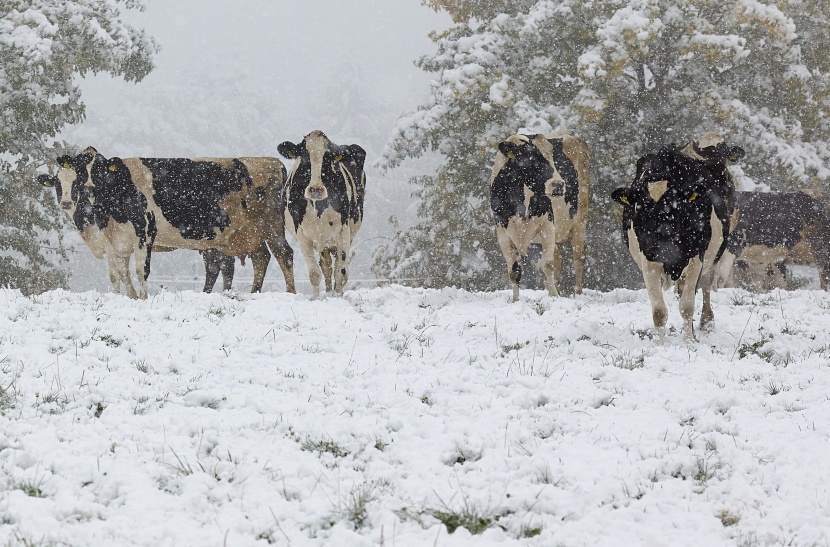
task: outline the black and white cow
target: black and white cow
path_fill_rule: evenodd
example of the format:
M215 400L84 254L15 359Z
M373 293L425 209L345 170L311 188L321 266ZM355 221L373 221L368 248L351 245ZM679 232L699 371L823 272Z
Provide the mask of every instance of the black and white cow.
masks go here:
M211 293L221 271L223 279L223 291L231 291L232 285L235 269L235 257L227 255L215 249L208 249L199 252L202 256L205 268L205 282L203 292L207 293Z
M626 243L635 262L641 270L651 303L653 320L658 336L663 337L668 314L661 288L670 279L678 283L681 289L679 306L686 338L695 338L693 320L695 295L699 282L703 292L703 308L701 316L701 328L707 327L714 319L710 297L713 268L723 254L730 231L734 205L734 185L726 170L726 160L743 154L741 149L725 149L723 154L710 148L708 158L694 158L683 148L672 145L662 148L657 154L648 154L638 160L635 179L629 187L615 189L611 199L623 205L623 232Z
M366 151L357 144L339 145L332 143L323 132L316 130L310 133L298 144L287 141L278 146L279 153L286 158L295 160L284 189L285 222L288 229L296 238L308 267L313 299L318 297L321 276L325 281L326 291L335 291L342 294L348 278L352 242L362 222L365 192L365 178L364 167ZM320 253L319 264L315 257L314 252Z
M724 267L722 271L727 286L734 286L734 269L744 273L751 288L756 291L783 286L787 264L809 265L818 268L821 289L830 289L830 200L827 195L817 191L798 191L781 193L737 192L737 205L740 215L736 228L730 235L727 245L727 256L735 262L731 272Z
M490 206L495 219L498 243L506 261L509 282L513 292L513 301L519 300L519 286L523 273L522 263L533 243L541 243L542 255L539 261L548 293L557 296L561 268L560 245L570 240L572 246L575 275L574 293L582 293L585 259L585 241L589 192L590 153L583 139L562 133L546 135L514 135L499 143L491 178Z
M131 297L135 296L128 269L131 253L136 255L135 266L139 284L138 298L146 298L151 254L154 247L172 249L216 249L230 256L250 255L254 266L253 292L260 291L272 251L285 275L287 292L294 292L293 253L285 238L283 217L280 213L285 169L277 158L105 158L92 147L79 155L59 157L57 176L40 175L39 180L42 184L55 186L60 207L69 217L95 256L108 259L114 289L118 292L120 282L124 282Z

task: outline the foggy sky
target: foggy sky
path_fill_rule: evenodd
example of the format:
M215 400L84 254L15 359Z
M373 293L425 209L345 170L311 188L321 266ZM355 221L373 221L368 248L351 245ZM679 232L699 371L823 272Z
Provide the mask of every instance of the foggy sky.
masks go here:
M60 137L80 148L92 145L106 156L277 156L276 145L285 140L299 141L313 129L321 129L338 144L358 143L367 150L367 191L365 221L358 237L352 279L367 277L372 249L378 240L393 235L387 219L393 213L406 223L415 217L406 178L419 171L417 166L382 174L371 166L393 132L398 116L428 99L430 76L412 65L415 59L434 50L428 32L449 27L449 18L420 5L420 0L332 0L311 2L250 0L148 0L146 12L128 12L127 20L146 29L161 44L154 71L138 85L100 74L82 81L87 120L66 130ZM97 261L73 233L77 251L70 254L73 290L109 290L105 261ZM203 279L202 263L196 251L180 251L154 256L150 287L159 286L153 280L172 273ZM299 279L307 279L305 264L298 252L294 270ZM282 281L281 273L272 260L266 281ZM250 262L247 269L237 266L237 277L250 276Z

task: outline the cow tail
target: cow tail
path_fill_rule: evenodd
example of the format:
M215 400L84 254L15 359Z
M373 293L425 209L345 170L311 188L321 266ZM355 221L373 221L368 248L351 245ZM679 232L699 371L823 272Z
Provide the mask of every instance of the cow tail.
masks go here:
M147 212L147 250L144 269L144 276L145 280L149 278L150 273L151 255L157 233L157 228L154 212Z
M729 240L730 232L731 210L716 190L711 190L708 192L714 210L717 217L721 222L723 229L723 239L715 258L714 262L718 263L726 249Z

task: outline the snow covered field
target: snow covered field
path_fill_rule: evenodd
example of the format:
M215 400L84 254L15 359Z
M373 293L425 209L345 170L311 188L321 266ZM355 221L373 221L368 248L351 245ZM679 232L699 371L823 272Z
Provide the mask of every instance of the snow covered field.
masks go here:
M541 292L524 291L521 303L511 304L507 294L383 287L310 302L307 295L160 293L140 303L113 294L54 292L27 298L12 290L0 291L0 545L242 546L246 545L421 546L501 545L796 546L830 545L830 293L807 290L754 295L732 288L713 294L716 330L687 345L676 332L660 347L650 339L650 311L645 291L588 292L577 298L550 299ZM676 303L670 303L670 325L680 327Z

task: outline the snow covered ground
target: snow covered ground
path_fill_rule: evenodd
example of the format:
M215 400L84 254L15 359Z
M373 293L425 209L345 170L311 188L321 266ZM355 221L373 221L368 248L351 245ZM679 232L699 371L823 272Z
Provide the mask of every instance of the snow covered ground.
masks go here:
M0 545L125 545L162 546L329 545L342 546L591 545L706 546L829 545L830 537L830 293L809 290L754 295L732 288L713 295L717 329L689 345L675 332L659 347L650 337L651 320L646 292L623 290L558 299L524 290L521 303L510 303L508 293L470 293L458 290L422 290L393 287L350 290L343 296L310 301L306 295L160 293L141 303L114 294L54 292L27 298L12 290L0 290ZM676 303L670 305L670 325L680 326Z

